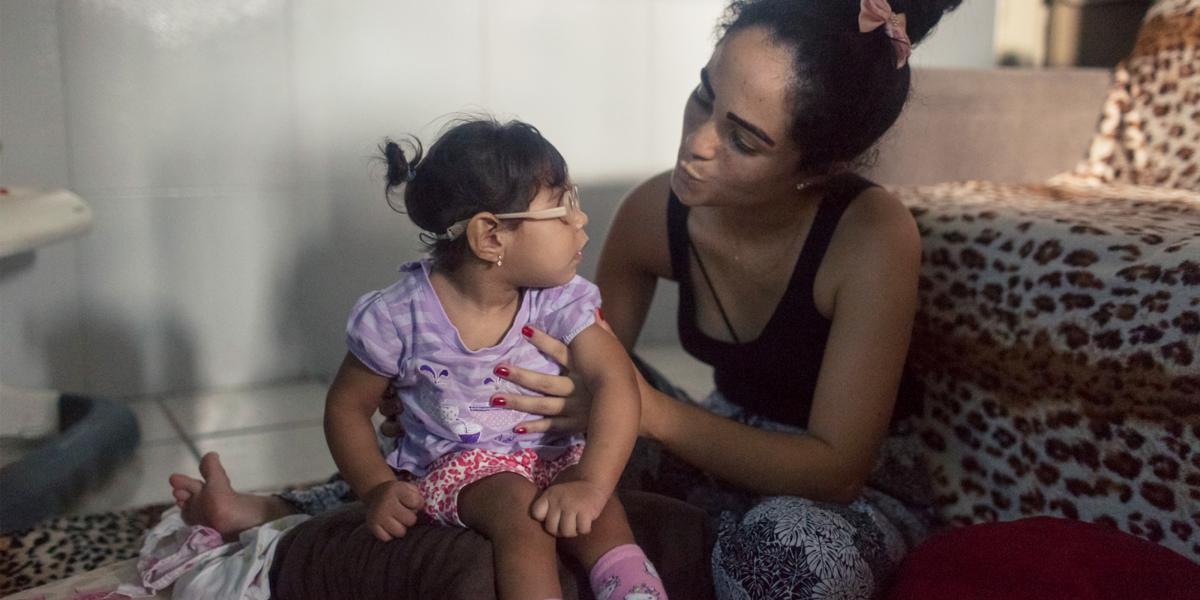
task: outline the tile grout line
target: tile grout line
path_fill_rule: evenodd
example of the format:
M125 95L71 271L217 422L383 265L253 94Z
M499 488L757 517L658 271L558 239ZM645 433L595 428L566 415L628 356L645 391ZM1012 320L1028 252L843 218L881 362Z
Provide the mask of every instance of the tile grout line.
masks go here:
M189 436L180 423L167 407L161 398L153 398L152 401L161 410L172 427L196 460L198 465L201 458L199 450L191 436Z
M200 442L254 434L263 434L309 427L321 426L324 422L320 420L301 420L260 425L234 429L230 429L196 434L196 441Z

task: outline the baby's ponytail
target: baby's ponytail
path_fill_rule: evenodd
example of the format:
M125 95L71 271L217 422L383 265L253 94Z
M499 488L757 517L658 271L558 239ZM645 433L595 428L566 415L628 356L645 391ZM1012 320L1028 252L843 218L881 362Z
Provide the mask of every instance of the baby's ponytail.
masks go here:
M385 193L389 193L394 188L414 180L416 176L418 166L423 156L423 147L417 138L409 136L409 141L414 150L412 160L408 159L402 147L396 142L390 139L385 139L385 144L379 148L385 159L387 166Z

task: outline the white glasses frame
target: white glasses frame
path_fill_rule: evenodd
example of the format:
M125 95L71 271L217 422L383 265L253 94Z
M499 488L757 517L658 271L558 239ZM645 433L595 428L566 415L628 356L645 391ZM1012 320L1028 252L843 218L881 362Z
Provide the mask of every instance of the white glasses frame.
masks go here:
M572 185L564 191L562 205L553 208L531 211L493 214L495 218L501 220L514 220L519 219L536 220L563 219L565 223L570 224L581 210L578 190L578 186ZM446 229L445 233L433 235L435 239L449 241L461 236L466 230L468 224L473 217L458 221Z

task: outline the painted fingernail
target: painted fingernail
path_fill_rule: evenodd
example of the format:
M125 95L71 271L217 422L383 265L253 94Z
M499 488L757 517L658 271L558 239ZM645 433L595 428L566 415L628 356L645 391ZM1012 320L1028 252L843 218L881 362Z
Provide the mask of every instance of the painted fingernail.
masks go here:
M601 320L605 320L604 314L602 308L597 308L597 314Z
M533 329L528 326L522 326L521 333L526 337L532 337L534 333Z
M527 433L527 428L523 426L519 426L513 429L516 434L523 434Z
M498 376L507 378L511 374L508 368L501 366L499 366L494 369L494 374Z
M505 398L497 396L492 398L490 402L491 406L506 406L507 402Z

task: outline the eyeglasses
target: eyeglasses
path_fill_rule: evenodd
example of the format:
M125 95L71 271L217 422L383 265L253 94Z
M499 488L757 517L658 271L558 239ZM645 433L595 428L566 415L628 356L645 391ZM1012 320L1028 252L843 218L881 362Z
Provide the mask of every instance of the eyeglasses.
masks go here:
M560 205L553 208L531 211L494 214L495 219L508 220L522 219L535 220L562 219L564 223L571 224L576 221L581 211L580 202L577 185L572 185L564 191ZM457 222L448 227L445 233L433 236L438 240L451 240L455 239L464 233L472 217Z

